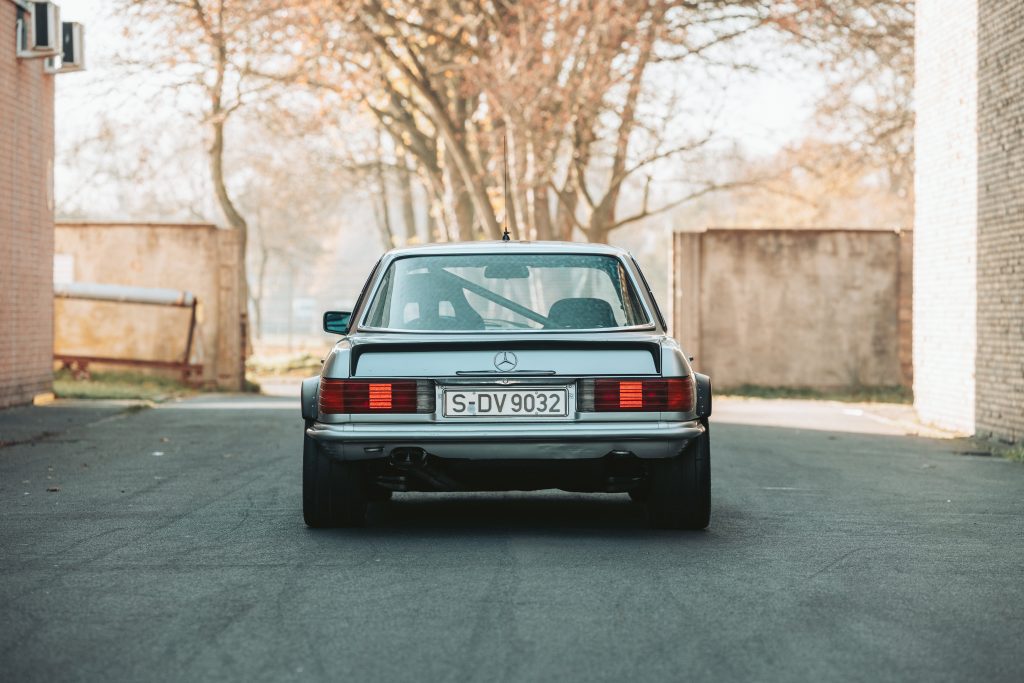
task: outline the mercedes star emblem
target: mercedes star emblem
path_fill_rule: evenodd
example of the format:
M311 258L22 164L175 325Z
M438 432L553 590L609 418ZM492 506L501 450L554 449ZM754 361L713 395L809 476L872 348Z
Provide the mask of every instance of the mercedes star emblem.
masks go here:
M516 355L511 352L498 352L494 358L494 366L500 371L505 372L509 372L515 369L518 363Z

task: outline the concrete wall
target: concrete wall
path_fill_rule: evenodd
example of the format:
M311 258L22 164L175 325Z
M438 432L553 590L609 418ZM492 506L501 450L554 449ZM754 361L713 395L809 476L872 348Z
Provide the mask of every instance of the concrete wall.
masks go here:
M714 229L699 233L675 233L673 247L672 323L674 333L687 351L695 357L695 368L712 376L716 386L725 389L746 384L773 386L825 388L896 385L909 383L910 301L908 287L911 241L906 233L859 230L748 230Z
M1024 440L1024 0L983 0L979 4L978 20L977 151L977 343L976 347L975 430L978 434L1016 441Z
M55 248L59 261L70 262L74 281L172 288L191 291L199 300L199 322L191 360L204 365L201 381L230 389L239 389L243 380L241 318L243 303L240 299L237 233L218 229L213 225L175 224L57 223ZM181 360L185 346L190 310L182 308L58 299L55 311L56 332L54 350L59 353L168 360Z
M0 0L0 407L29 402L37 394L50 391L52 384L53 295L52 289L53 219L52 183L54 132L54 76L43 73L43 59L28 60L16 58L15 27L16 5L8 0Z
M977 225L977 4L967 0L923 0L917 4L916 47L916 131L914 315L914 372L915 406L922 419L937 426L969 433L974 431L977 285L976 281Z

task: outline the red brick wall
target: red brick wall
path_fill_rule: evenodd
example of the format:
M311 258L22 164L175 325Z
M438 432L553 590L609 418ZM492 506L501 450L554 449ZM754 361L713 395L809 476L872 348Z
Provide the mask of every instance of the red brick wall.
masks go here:
M42 59L25 60L16 57L15 31L16 5L8 0L0 0L0 407L31 401L34 395L50 390L52 378L53 310L52 280L53 262L53 216L52 181L54 134L54 77L44 73Z

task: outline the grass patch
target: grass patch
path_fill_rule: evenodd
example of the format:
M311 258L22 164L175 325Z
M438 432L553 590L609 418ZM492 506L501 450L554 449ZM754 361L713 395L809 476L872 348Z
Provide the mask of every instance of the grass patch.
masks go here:
M1013 462L1024 464L1024 444L1019 444L1002 452L1001 456Z
M756 385L742 385L723 389L715 389L716 394L731 396L773 399L802 399L865 403L896 403L909 404L914 400L911 388L899 386L886 386L878 387L856 386L846 387L829 390L821 390L808 387L771 387Z
M76 379L68 369L61 369L54 374L54 394L59 398L94 399L135 399L159 401L195 393L195 389L184 384L180 380L162 376L154 376L131 372L92 372L89 378Z

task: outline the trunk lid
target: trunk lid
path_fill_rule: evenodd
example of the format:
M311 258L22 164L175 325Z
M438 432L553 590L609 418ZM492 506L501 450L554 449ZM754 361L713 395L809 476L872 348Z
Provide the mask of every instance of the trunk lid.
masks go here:
M600 338L539 335L487 339L429 335L377 335L352 339L351 377L474 377L482 379L504 376L536 377L571 376L657 375L660 371L660 336L645 334L614 334Z

